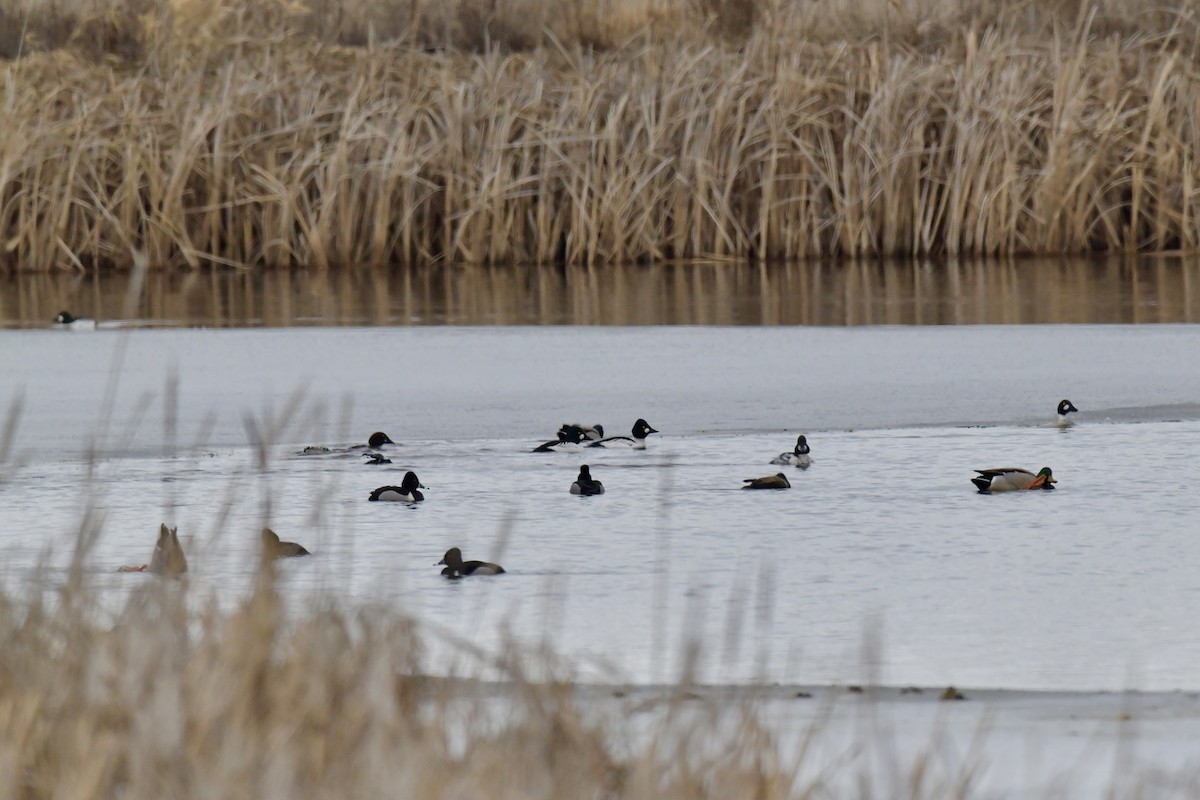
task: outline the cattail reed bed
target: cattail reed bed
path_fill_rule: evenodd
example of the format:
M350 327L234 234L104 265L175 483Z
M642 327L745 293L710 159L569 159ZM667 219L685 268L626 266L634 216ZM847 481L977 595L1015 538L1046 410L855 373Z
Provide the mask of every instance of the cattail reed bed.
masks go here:
M419 264L435 262L577 264L719 257L772 261L825 257L1010 255L1195 249L1198 242L1197 138L1200 125L1197 13L1189 2L1147 10L1133 0L1088 4L805 3L722 0L617 4L600 12L569 4L373 5L304 8L268 3L145 2L110 7L25 11L20 4L0 3L6 27L0 104L6 133L0 141L0 258L7 269L228 265L267 267Z

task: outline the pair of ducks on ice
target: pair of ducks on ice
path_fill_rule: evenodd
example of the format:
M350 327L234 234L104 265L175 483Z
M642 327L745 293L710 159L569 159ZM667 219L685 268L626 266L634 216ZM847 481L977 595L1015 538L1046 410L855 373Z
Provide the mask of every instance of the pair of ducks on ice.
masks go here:
M177 535L177 527L169 528L162 523L150 563L139 566L123 566L118 568L118 572L147 572L166 577L179 577L188 571L187 559ZM262 553L264 559L272 560L279 558L306 556L311 554L303 546L295 542L281 541L278 535L269 528L263 528L261 533Z

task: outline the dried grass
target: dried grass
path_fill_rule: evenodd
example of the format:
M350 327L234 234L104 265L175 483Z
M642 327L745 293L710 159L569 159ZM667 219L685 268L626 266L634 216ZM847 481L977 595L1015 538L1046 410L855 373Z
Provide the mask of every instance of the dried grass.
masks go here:
M128 0L102 4L76 0L43 6L0 0L0 99L6 133L0 143L0 264L9 269L128 267L143 253L156 266L208 264L335 267L349 264L642 262L684 258L746 258L773 261L834 256L1006 255L1195 249L1199 243L1196 153L1200 116L1200 39L1194 6L1184 0L1149 9L1134 0L962 3L939 0L608 0L604 3L503 0L333 2Z

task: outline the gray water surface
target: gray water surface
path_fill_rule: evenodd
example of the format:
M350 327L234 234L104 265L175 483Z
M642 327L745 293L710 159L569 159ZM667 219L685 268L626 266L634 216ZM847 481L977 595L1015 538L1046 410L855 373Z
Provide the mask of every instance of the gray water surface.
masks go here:
M258 528L265 522L317 555L283 564L283 588L298 613L319 602L380 603L412 613L433 631L497 650L508 634L526 642L548 641L593 680L651 682L676 678L689 643L700 644L699 679L720 682L947 684L1034 689L1198 689L1200 575L1194 568L1199 501L1191 483L1200 423L1200 376L1194 366L1200 330L1191 326L1026 328L433 328L411 329L21 331L0 334L3 404L19 410L14 441L0 476L0 573L7 591L18 594L33 565L48 559L51 580L60 580L87 509L103 518L101 538L85 560L90 576L115 605L149 575L115 574L116 566L147 562L160 521L178 526L188 551L192 586L224 603L244 595L254 580ZM527 452L564 422L602 423L616 434L641 416L660 430L645 451ZM1058 490L982 497L969 482L974 467L1053 467ZM390 466L366 467L357 454L297 455L303 445L360 443L377 428L401 442ZM447 583L434 565L448 546L507 566L508 575ZM412 468L429 488L419 506L366 501L374 487L399 481ZM806 471L767 463L806 432L816 462ZM584 462L608 488L602 497L576 498L567 489ZM741 481L784 470L794 487L782 492L742 492ZM1054 406L1066 396L1082 409L1073 428L1053 428ZM434 646L430 667L452 672L459 667Z

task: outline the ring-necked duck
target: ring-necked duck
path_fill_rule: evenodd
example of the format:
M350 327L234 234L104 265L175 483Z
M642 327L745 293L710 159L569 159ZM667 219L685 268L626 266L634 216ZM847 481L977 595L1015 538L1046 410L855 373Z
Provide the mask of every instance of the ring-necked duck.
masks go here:
M412 503L421 501L425 498L418 488L428 488L421 484L414 472L408 471L405 475L400 486L385 486L375 489L369 496L370 501L395 501Z
M447 551L437 565L445 565L441 574L451 579L455 579L473 575L493 575L505 573L505 569L501 566L494 563L475 560L463 561L461 550L456 546Z

